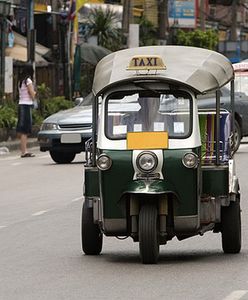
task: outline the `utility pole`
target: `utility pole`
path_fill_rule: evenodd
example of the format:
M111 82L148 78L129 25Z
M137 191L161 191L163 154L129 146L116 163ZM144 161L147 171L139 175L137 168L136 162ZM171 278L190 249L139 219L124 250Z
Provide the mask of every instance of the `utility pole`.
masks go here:
M232 2L231 11L232 9L231 14L232 14L231 19L232 20L231 27L231 41L235 41L236 43L237 39L237 0L233 0Z
M27 21L28 19L27 26L27 49L28 53L27 58L27 62L31 64L34 72L33 77L34 84L36 84L36 80L35 63L35 49L36 37L36 33L34 27L34 0L30 0L26 2L28 3L27 11Z
M5 16L0 16L0 38L1 42L0 47L0 104L3 104L4 99L5 95L5 52L6 42L6 38L5 34L6 28Z
M0 104L2 103L5 98L5 57L6 39L6 31L7 19L6 19L10 12L11 3L8 1L1 1L0 20Z
M56 13L52 15L52 56L55 63L54 65L53 74L53 79L52 83L53 85L52 89L55 94L57 95L59 94L60 86L60 81L61 83L60 76L59 57L59 44L58 37L59 33L58 26L58 16ZM52 0L51 5L52 3L52 11L54 12L58 12L58 1L56 0Z
M169 30L168 13L168 1L166 0L160 0L158 4L158 18L159 34L159 38L162 44L163 43L167 40Z
M205 31L205 13L206 15L205 8L205 0L200 0L200 27L202 31Z
M123 9L122 26L123 34L127 37L128 37L129 31L130 18L131 10L131 1L129 0L124 0L123 3Z

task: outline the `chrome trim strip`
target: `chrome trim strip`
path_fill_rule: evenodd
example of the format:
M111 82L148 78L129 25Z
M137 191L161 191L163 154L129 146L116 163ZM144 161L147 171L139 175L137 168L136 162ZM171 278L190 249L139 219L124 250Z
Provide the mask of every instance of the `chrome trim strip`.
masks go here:
M239 184L238 177L236 175L236 169L235 162L232 158L230 161L229 159L229 191L230 195L232 193L237 194L238 192L238 188Z

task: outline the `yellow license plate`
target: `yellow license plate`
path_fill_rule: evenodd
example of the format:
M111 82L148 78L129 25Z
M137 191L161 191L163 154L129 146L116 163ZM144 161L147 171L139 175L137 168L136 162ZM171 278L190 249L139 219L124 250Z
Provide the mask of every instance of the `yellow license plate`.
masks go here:
M127 149L131 150L144 149L167 149L168 147L168 132L164 131L165 132L128 132L127 135Z

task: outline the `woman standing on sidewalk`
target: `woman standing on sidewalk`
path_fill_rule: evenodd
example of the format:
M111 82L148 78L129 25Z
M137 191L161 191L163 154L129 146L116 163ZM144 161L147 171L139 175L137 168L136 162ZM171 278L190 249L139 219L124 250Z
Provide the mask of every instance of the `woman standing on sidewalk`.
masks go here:
M20 141L21 157L33 157L35 154L28 152L27 148L27 144L28 136L31 132L32 128L32 113L33 101L35 98L36 93L34 89L32 78L33 78L33 70L32 66L28 65L22 69L20 76L18 84L19 94L18 117L17 128L16 127L17 136L19 137Z

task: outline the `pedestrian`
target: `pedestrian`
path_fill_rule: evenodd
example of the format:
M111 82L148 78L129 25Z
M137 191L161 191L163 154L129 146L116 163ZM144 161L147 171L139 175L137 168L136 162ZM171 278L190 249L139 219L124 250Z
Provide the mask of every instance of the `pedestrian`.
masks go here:
M18 120L16 129L17 135L20 140L21 158L30 157L36 156L32 153L28 152L27 147L28 136L31 132L32 128L32 108L36 93L34 89L33 80L33 69L31 65L26 65L21 71L19 76L18 89L19 93L18 114Z

